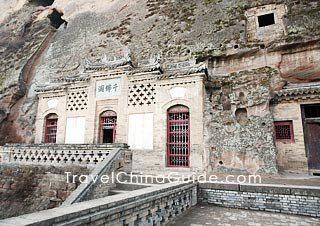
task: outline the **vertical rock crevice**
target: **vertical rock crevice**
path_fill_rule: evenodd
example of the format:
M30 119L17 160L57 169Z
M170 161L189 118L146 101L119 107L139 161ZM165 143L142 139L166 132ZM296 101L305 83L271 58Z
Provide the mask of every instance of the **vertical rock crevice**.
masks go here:
M34 123L27 125L21 125L19 118L22 116L26 116L26 112L22 112L22 107L26 102L29 89L33 80L34 74L34 70L41 60L45 52L49 46L53 37L54 37L55 31L51 30L35 52L34 53L27 62L22 69L19 78L19 82L12 91L15 93L11 97L10 103L9 107L10 107L9 111L2 115L3 117L2 121L0 125L0 145L7 143L16 143L33 142L33 138L26 139L29 136L25 136L27 132L32 132L34 128ZM30 115L29 118L30 119L35 116Z

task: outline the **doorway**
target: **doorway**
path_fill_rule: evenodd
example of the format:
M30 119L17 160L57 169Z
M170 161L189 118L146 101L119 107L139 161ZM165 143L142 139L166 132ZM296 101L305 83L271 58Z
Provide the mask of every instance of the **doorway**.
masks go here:
M305 144L307 153L309 170L320 170L320 104L316 104L312 105L301 105L302 111L303 124L304 130Z
M100 116L98 140L98 143L115 143L116 130L117 120L117 116L115 112L113 111L104 111Z
M190 167L190 118L189 109L185 106L181 105L177 105L170 108L167 113L167 167L182 167L186 168Z
M114 131L113 127L112 129L103 129L102 132L102 143L114 143L114 139L113 137Z

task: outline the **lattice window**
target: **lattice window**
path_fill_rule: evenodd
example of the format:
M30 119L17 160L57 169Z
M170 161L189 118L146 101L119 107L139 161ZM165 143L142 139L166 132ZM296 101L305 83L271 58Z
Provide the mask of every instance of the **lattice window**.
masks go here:
M167 135L167 163L168 167L189 167L190 147L190 122L189 111L187 107L181 106L176 106L168 110L168 119L167 126L168 124Z
M156 103L156 98L155 100L156 94L156 84L153 84L149 83L147 84L136 84L132 86L129 86L129 93L128 106L138 106L147 105L149 106Z
M56 143L57 129L58 116L55 114L48 114L50 115L46 116L45 125L44 142L45 143Z
M292 142L294 141L293 130L293 126L292 121L280 121L274 123L274 128L275 140L281 142Z
M77 90L68 93L67 106L67 110L70 111L75 111L86 110L88 106L88 95L87 90Z

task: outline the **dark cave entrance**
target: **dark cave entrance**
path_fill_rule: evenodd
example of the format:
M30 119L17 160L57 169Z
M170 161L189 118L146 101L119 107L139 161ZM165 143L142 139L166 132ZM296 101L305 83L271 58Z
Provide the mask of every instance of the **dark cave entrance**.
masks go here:
M66 22L63 18L62 20L63 13L58 12L56 9L53 9L52 15L51 13L48 17L50 19L51 23L52 26L58 29L61 25L65 23L66 26L67 24L67 20Z
M53 4L54 2L54 0L30 0L29 2L34 5L39 6L49 6Z

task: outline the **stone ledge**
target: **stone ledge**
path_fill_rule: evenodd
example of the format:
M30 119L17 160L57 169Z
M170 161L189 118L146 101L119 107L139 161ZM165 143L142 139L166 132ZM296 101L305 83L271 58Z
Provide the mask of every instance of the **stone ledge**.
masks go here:
M55 149L73 149L71 150L78 149L97 149L116 148L129 148L129 146L128 145L124 143L110 144L46 144L41 143L37 144L5 144L3 147L3 149L8 148L36 148Z
M244 192L264 193L271 194L291 195L291 189L288 187L282 186L264 185L239 185L240 189L239 191Z
M258 185L246 184L224 183L199 183L199 189L203 189L225 190L230 191L250 192L257 193L275 194L284 195L296 195L307 196L320 197L320 187L302 186L290 186L286 185L266 184L256 184Z
M240 186L239 184L231 183L199 183L199 188L202 189L208 189L223 190L234 191L238 191L240 190Z

